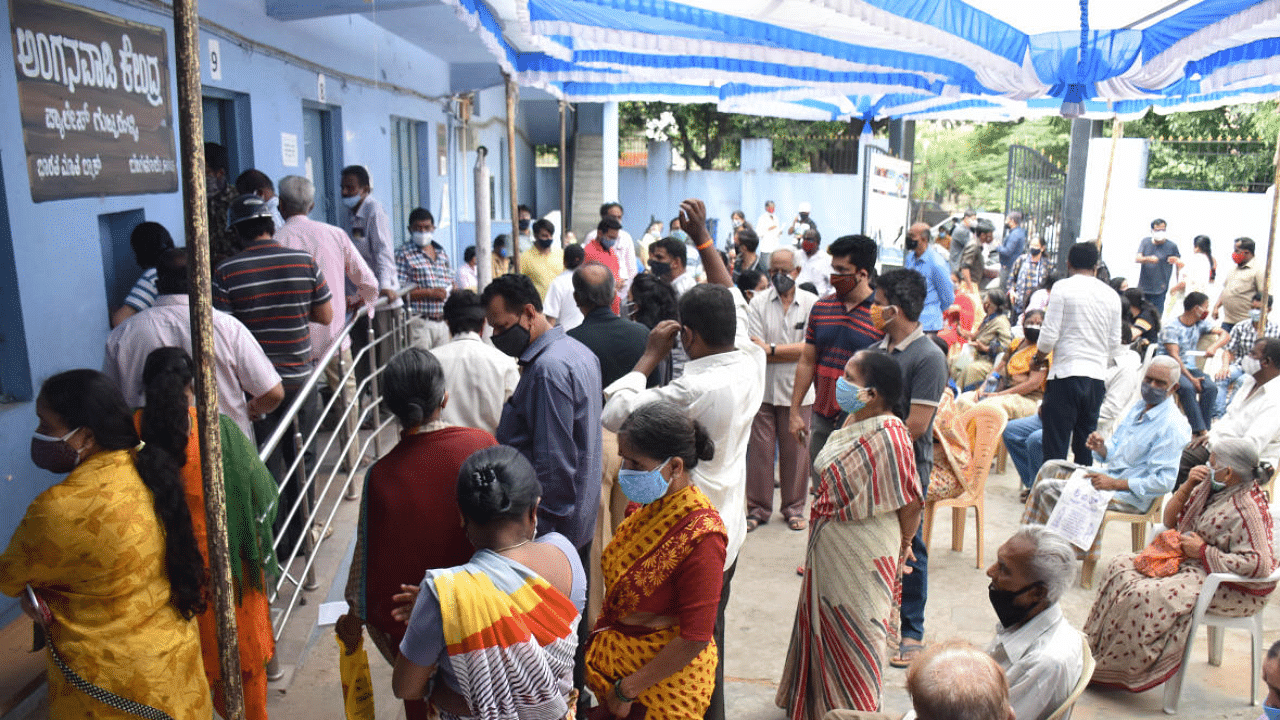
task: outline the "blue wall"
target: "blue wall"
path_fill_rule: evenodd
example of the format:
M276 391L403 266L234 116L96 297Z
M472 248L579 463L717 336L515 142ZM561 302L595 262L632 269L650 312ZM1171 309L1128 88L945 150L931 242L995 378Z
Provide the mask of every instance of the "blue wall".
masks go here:
M419 148L429 175L423 203L441 217L441 181L447 181L455 198L461 180L470 185L470 165L453 155L445 178L437 175L435 123L451 123L442 104L449 91L449 63L356 15L283 22L265 16L261 0L222 0L202 4L201 64L210 38L219 39L223 58L222 80L213 81L204 67L204 86L249 95L254 165L273 178L304 173L302 167L284 167L281 152L281 132L294 133L302 144L302 103L317 101L317 67L326 70L327 105L340 110L341 128L338 164L362 163L369 168L375 195L389 204L392 179L391 115L432 123L426 145ZM181 193L65 200L36 204L31 202L14 67L10 70L0 75L0 96L7 100L0 109L0 158L33 388L52 374L76 367L101 367L103 345L109 330L99 236L99 215L136 210L166 226L182 242ZM32 402L0 404L0 543L6 544L31 499L60 478L32 467L27 447L36 422ZM113 0L87 0L83 6L129 20L165 28L170 47L170 93L176 105L172 19L167 13ZM505 177L506 157L496 154L504 134L502 89L485 91L479 134L491 150L491 169L501 162ZM528 202L534 198L532 149L521 140L516 151L523 183L520 196ZM440 233L453 257L461 258L461 247L472 243L467 224L455 209L454 234ZM18 612L14 601L0 598L0 624ZM12 35L6 33L0 49L12 58ZM414 89L412 93L398 92L388 84ZM504 203L497 213L501 219L509 214Z

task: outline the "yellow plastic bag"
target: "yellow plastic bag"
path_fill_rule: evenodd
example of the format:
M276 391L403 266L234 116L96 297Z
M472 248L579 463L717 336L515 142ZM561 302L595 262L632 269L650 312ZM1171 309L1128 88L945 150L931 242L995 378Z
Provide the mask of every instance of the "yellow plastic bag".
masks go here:
M335 640L339 646L340 656L340 672L346 720L375 720L374 697L367 653L363 648L363 635L361 635L354 648L348 649L342 639L335 634Z

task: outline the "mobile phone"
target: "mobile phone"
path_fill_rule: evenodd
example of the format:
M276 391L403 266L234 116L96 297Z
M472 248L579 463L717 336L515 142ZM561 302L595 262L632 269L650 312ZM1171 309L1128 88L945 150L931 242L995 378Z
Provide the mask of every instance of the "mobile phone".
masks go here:
M26 587L26 593L28 601L36 613L37 619L41 626L47 629L53 620L52 614L46 603L37 595L32 587L28 584Z

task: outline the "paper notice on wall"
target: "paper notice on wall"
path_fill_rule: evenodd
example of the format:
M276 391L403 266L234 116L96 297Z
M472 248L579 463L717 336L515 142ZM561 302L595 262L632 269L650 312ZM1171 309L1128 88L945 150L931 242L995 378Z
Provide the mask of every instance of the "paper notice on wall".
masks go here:
M281 137L282 163L284 167L298 167L298 136L292 133L282 132Z
M1113 491L1100 491L1094 488L1087 475L1092 470L1076 469L1067 480L1057 503L1046 525L1051 530L1059 534L1081 550L1086 550L1092 545L1112 497Z

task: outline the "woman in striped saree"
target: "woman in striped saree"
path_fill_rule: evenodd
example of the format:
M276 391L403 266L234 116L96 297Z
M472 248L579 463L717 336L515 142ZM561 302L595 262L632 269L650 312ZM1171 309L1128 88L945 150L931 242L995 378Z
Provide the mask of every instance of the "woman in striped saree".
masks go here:
M922 500L910 435L899 414L902 380L897 364L885 354L863 350L851 358L837 384L837 402L849 416L843 427L833 433L813 464L821 479L818 495L813 504L804 575L791 640L776 701L795 720L819 720L831 709L880 710L882 668L893 630L896 634L902 572L920 519Z
M592 717L656 720L702 720L714 690L718 654L713 634L721 592L727 539L722 520L707 497L690 480L689 470L714 457L714 445L704 428L673 403L660 401L637 408L619 428L618 445L623 462L618 484L632 502L642 505L622 522L601 557L606 591L603 607L585 653L586 683L601 704L592 710Z
M465 566L428 570L421 584L395 666L392 686L398 698L428 698L446 718L465 716L491 720L559 720L570 712L577 626L585 599L585 574L574 546L563 536L553 532L534 540L537 507L541 489L531 463L510 446L497 446L477 451L466 460L459 473L457 495L466 534L478 551Z

